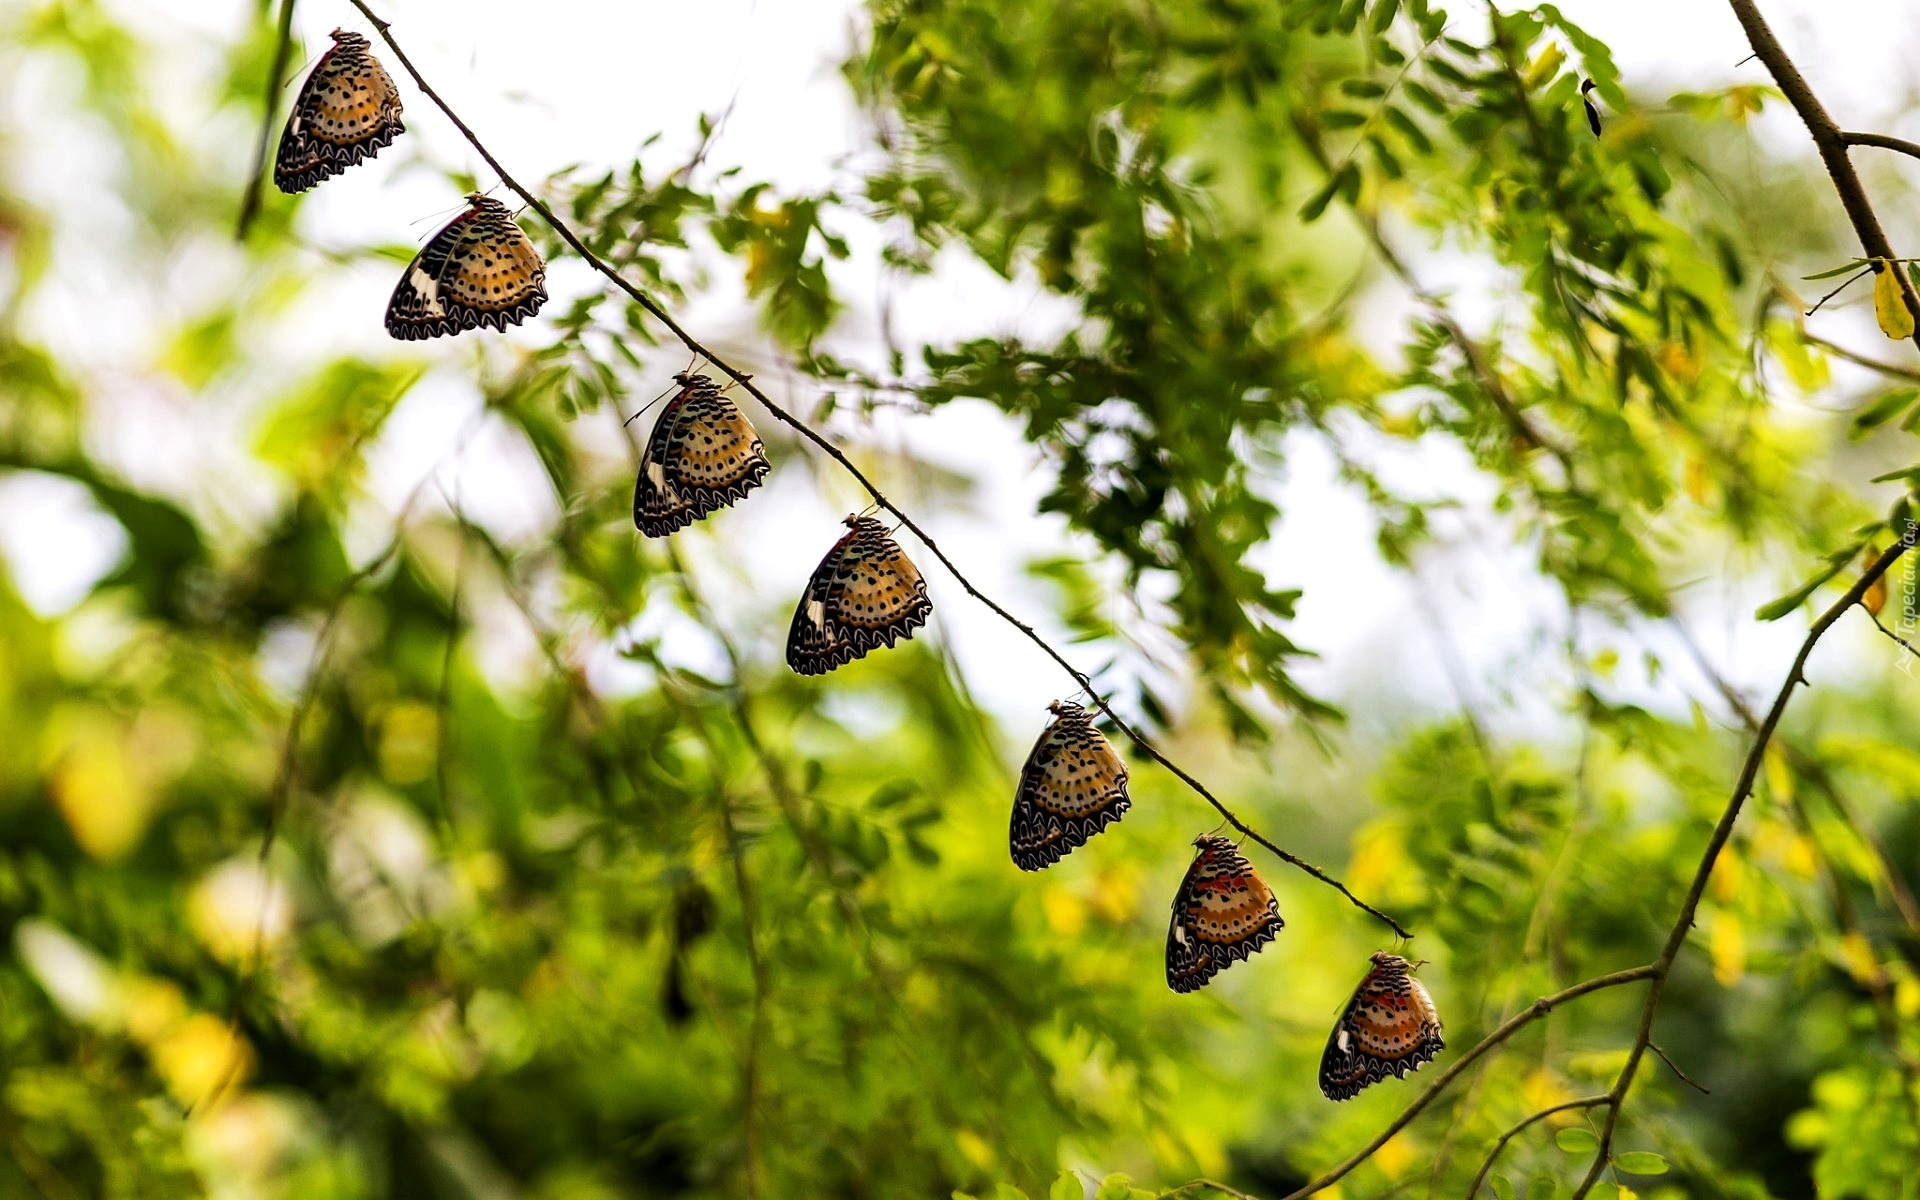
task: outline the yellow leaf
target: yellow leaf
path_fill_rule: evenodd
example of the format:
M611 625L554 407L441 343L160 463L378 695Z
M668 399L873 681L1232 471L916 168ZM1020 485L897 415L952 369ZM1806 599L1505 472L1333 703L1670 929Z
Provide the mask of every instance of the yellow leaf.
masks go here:
M1912 979L1903 979L1895 986L1894 999L1895 1010L1902 1020L1910 1021L1920 1016L1920 982Z
M1637 1200L1637 1193L1627 1185L1623 1184L1617 1184L1618 1194L1617 1200Z
M1710 476L1706 463L1699 456L1690 456L1687 460L1685 466L1684 486L1689 497L1697 504L1706 504L1710 497Z
M1723 903L1730 902L1737 898L1741 891L1745 880L1744 864L1730 848L1724 851L1714 866L1709 882L1714 898Z
M1565 53L1558 44L1549 42L1528 66L1523 77L1526 88L1531 91L1554 77L1565 60Z
M1903 340L1912 336L1915 330L1914 316L1907 304L1900 284L1899 265L1884 259L1876 259L1875 264L1876 276L1874 286L1874 297L1876 314L1880 327L1890 339Z
M211 1097L217 1091L226 1091L244 1082L252 1071L253 1055L249 1041L231 1029L226 1021L204 1012L187 1018L153 1045L150 1052L154 1067L179 1102L192 1106Z
M47 788L79 847L96 860L113 862L131 852L144 834L159 799L153 780L134 756L127 726L94 709L60 713L47 725L45 752L51 763Z
M1860 602L1870 614L1877 617L1884 608L1888 597L1888 589L1884 572L1863 593ZM1870 542L1865 551L1865 561L1870 564L1878 560L1882 548Z
M1726 987L1732 987L1744 977L1747 954L1743 927L1738 918L1728 912L1715 915L1709 937L1709 951L1716 980Z
M1856 932L1848 932L1840 940L1840 955L1848 970L1855 980L1863 985L1869 985L1880 976L1880 968L1871 946L1863 934Z
M1764 754L1764 766L1769 791L1775 801L1783 804L1790 803L1794 795L1794 775L1778 743L1771 743Z
M1406 848L1404 826L1391 820L1376 822L1363 827L1354 837L1354 848L1349 860L1348 873L1350 884L1362 895L1384 894L1393 884L1418 877Z
M1574 1098L1574 1093L1554 1074L1544 1069L1535 1069L1522 1082L1522 1096L1529 1108L1541 1109L1553 1106ZM1548 1119L1553 1123L1561 1116L1575 1119L1574 1114L1568 1113Z
M1669 341L1662 345L1659 358L1662 369L1679 382L1689 385L1698 381L1702 361L1683 342Z
M1814 878L1818 868L1818 856L1816 848L1809 837L1795 833L1784 842L1780 849L1780 862L1789 873L1802 880Z
M995 1161L995 1154L990 1144L978 1134L970 1130L962 1128L955 1132L954 1141L965 1157L976 1167L984 1171L992 1167Z
M1072 938L1080 934L1087 924L1088 907L1084 900L1066 887L1057 885L1042 893L1042 906L1052 932L1059 937Z
M1397 1135L1379 1147L1373 1157L1374 1164L1391 1180L1401 1175L1416 1156L1416 1150L1408 1144L1405 1135Z

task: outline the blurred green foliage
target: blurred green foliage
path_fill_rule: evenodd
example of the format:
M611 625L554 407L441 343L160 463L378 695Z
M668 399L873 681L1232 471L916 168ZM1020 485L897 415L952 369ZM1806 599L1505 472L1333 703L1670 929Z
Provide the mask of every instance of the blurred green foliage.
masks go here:
M243 246L229 238L273 47L269 15L201 56L194 94L162 108L166 49L90 0L0 6L0 477L29 496L76 493L119 537L117 557L69 608L42 612L0 581L0 1195L295 1197L1017 1197L1284 1195L1379 1131L1431 1073L1331 1107L1313 1084L1325 1032L1383 931L1311 880L1263 859L1290 922L1282 940L1196 997L1169 995L1159 968L1167 902L1205 807L1144 762L1128 819L1043 876L1017 877L1003 843L1014 768L1033 730L993 728L931 636L810 685L787 674L772 639L729 625L726 514L665 547L641 543L626 518L633 457L611 419L656 392L674 354L634 306L595 291L502 344L361 356L303 340L299 312L331 271L396 269L383 247L332 256L302 242L277 195ZM1750 738L1702 657L1671 665L1687 585L1704 577L1814 578L1764 611L1788 624L1903 522L1912 388L1872 387L1836 416L1797 403L1833 388L1789 282L1847 256L1835 208L1807 164L1772 164L1764 188L1726 165L1765 89L1643 97L1555 6L1452 18L1422 0L877 2L846 79L874 118L878 152L818 195L691 163L578 166L542 188L597 252L672 307L701 293L710 263L737 272L770 340L853 417L905 389L916 409L985 401L1015 421L1046 467L1045 501L1102 560L1032 564L1086 653L1116 660L1169 633L1188 658L1117 699L1256 825L1410 924L1455 1054L1539 994L1652 957ZM1895 1197L1920 1162L1920 771L1908 681L1849 679L1823 657L1718 868L1655 1035L1709 1096L1650 1066L1630 1097L1604 1195ZM1479 505L1536 569L1564 629L1539 650L1554 685L1511 701L1525 721L1409 718L1415 696L1375 697L1386 718L1343 731L1334 705L1295 676L1309 650L1289 634L1306 565L1255 566L1282 514L1277 485L1300 438L1327 449L1378 522L1377 554L1412 571L1454 552L1452 514ZM1498 1136L1534 1111L1607 1087L1631 1043L1639 991L1586 997L1517 1036L1328 1196L1462 1195ZM1081 319L1057 341L967 340L862 368L823 346L851 298L835 270L863 223L882 232L886 270L911 276L952 252L1072 302ZM449 373L482 401L440 461L484 429L534 464L513 506L550 514L533 535L503 535L427 479L398 508L377 499L368 468L398 409ZM53 271L83 219L38 193L25 168L27 76L72 128L104 133L116 278L152 336L91 342L50 318L89 287ZM1515 1138L1487 1185L1501 1198L1565 1195L1597 1145L1577 1110ZM861 447L929 503L965 507L970 479ZM1489 296L1448 302L1420 278L1428 245L1477 264ZM168 422L198 431L186 464L114 433ZM1431 481L1385 465L1408 452L1471 465ZM1593 138L1575 90L1589 76L1609 118ZM1691 714L1645 700L1677 675ZM751 609L778 624L785 594L755 595Z

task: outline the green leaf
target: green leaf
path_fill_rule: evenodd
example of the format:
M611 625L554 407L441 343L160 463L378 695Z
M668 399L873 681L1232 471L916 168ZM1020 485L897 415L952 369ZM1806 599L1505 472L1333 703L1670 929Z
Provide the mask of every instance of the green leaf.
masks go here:
M1920 389L1897 389L1887 393L1854 415L1850 424L1849 437L1854 440L1858 440L1874 429L1901 415L1920 398Z
M1329 130L1356 128L1366 123L1367 117L1362 113L1344 110L1331 110L1322 114L1322 123Z
M1113 1173L1104 1178L1093 1200L1130 1200L1133 1191L1128 1174Z
M1581 1127L1570 1127L1558 1131L1555 1136L1555 1143L1563 1151L1574 1154L1587 1154L1598 1148L1598 1138L1588 1129Z
M1776 620L1797 609L1816 590L1852 561L1866 543L1863 537L1850 546L1827 556L1827 566L1792 591L1761 607L1756 613L1757 620L1769 621Z
M1370 17L1369 28L1376 35L1384 32L1392 22L1400 7L1400 0L1378 0Z
M1084 1200L1085 1194L1084 1189L1077 1175L1069 1171L1061 1171L1049 1189L1048 1200Z
M1327 181L1302 207L1300 215L1303 222L1310 224L1319 219L1338 191L1342 175L1336 174Z
M1528 1185L1526 1200L1555 1200L1560 1193L1561 1184L1556 1176L1542 1174L1533 1178Z
M1800 277L1805 281L1818 281L1837 277L1852 272L1859 272L1868 260L1861 259L1852 259L1845 265L1815 274L1807 275Z
M1665 1174L1670 1169L1667 1161L1661 1154L1645 1151L1631 1151L1614 1156L1612 1162L1617 1169L1631 1174L1652 1176Z
M1505 1175L1497 1172L1490 1176L1490 1185L1497 1200L1515 1200L1516 1194L1516 1189L1511 1179Z

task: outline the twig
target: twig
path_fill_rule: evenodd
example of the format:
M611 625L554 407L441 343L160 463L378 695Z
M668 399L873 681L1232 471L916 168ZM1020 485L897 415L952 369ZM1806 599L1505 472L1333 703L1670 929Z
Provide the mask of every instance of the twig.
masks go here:
M1556 1104L1534 1113L1505 1132L1494 1144L1475 1177L1467 1195L1467 1200L1474 1200L1480 1188L1508 1143L1532 1125L1551 1116L1566 1111L1610 1105L1613 1100L1606 1093Z
M262 106L261 126L253 166L236 223L235 240L244 240L260 208L277 107L277 100L291 50L292 36L292 20L297 0L282 0L279 14L276 44L271 66L267 76Z
M1205 799L1232 827L1284 861L1340 892L1348 901L1393 929L1402 938L1412 939L1413 933L1386 913L1361 900L1340 881L1312 863L1282 848L1248 825L1193 776L1166 756L1110 707L1110 702L1096 691L1089 676L1074 665L1030 626L975 586L916 521L894 503L833 442L775 402L743 372L715 354L683 328L660 304L593 252L548 205L514 178L447 103L431 88L391 34L389 23L375 14L364 0L349 0L371 23L422 93L445 115L503 184L519 196L581 258L663 326L688 349L737 382L771 414L840 465L867 491L877 505L889 512L931 552L963 590L1038 647L1091 696L1095 705L1144 753Z
M1653 978L1657 964L1650 963L1587 980L1537 1000L1504 1022L1459 1056L1391 1123L1370 1142L1333 1168L1281 1200L1302 1200L1334 1184L1364 1162L1409 1124L1476 1060L1495 1049L1527 1025L1543 1017L1560 1005L1590 993Z
M1917 657L1920 657L1920 648L1916 648L1913 644L1890 629L1882 622L1877 614L1863 606L1863 611L1866 611L1876 628L1886 636Z
M1681 1081L1703 1094L1711 1094L1711 1090L1699 1083L1686 1074L1658 1044L1650 1041L1649 1047Z
M1803 332L1803 338L1808 344L1818 347L1839 358L1892 377L1910 381L1920 381L1920 369L1874 359L1811 333Z
M1920 144L1890 135L1862 132L1847 131L1839 134L1847 146L1865 146L1886 149L1920 159Z
M1879 555L1843 596L1814 622L1792 663L1769 711L1761 722L1729 800L1711 836L1661 952L1652 965L1651 982L1633 1046L1609 1094L1612 1100L1592 1165L1573 1195L1573 1200L1581 1200L1591 1191L1610 1159L1610 1151L1624 1097L1651 1042L1653 1022L1673 966L1684 943L1718 857L1729 838L1752 788L1771 739L1797 687L1806 684L1805 665L1821 638L1910 547L1899 542Z
M1826 304L1859 280L1873 274L1872 267L1866 267L1849 276L1817 300L1812 307L1804 311L1803 316L1809 317L1816 314Z
M1208 1189L1236 1200L1259 1200L1253 1194L1241 1191L1210 1179L1194 1179L1160 1194L1159 1200L1169 1200L1173 1197L1178 1197L1196 1189Z

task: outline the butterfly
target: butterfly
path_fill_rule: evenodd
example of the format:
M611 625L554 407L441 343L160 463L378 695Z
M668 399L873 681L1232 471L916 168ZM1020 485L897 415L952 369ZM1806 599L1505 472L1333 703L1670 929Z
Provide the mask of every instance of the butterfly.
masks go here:
M1127 769L1105 736L1094 727L1089 712L1078 704L1061 702L1048 706L1055 719L1042 733L1022 767L1012 815L1009 841L1013 861L1021 870L1032 871L1051 865L1120 818L1130 809Z
M1274 939L1284 924L1272 891L1228 838L1203 834L1193 842L1200 852L1187 870L1174 899L1166 953L1167 980L1174 992L1192 992L1207 984L1216 973L1246 958Z
M324 52L297 95L276 154L274 182L284 193L298 194L374 155L404 131L401 99L391 78L370 51L370 41L360 34L336 29L331 35L335 44Z
M420 340L486 326L503 329L535 314L547 298L544 260L502 202L477 193L468 194L469 209L440 230L414 258L394 290L385 317L387 331L399 340Z
M890 647L924 624L932 608L925 581L877 518L850 516L844 522L849 528L816 568L795 611L787 646L789 667L801 675L820 675L855 659L882 645Z
M1596 86L1592 79L1584 79L1580 87L1580 91L1588 123L1595 138L1602 136L1603 126L1600 111L1591 98L1591 94Z
M1370 957L1373 965L1361 982L1332 1031L1322 1059L1319 1076L1321 1090L1328 1099L1342 1102L1389 1075L1403 1077L1434 1058L1445 1045L1439 1016L1424 986L1410 975L1411 965L1404 958L1378 951Z
M709 378L682 373L673 377L682 387L659 417L642 456L634 494L633 513L636 527L648 537L663 537L741 498L764 479L771 468L761 440L744 414Z

